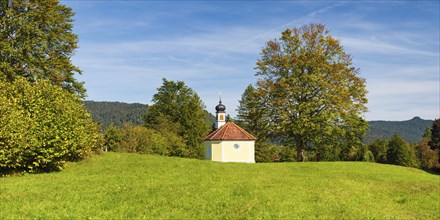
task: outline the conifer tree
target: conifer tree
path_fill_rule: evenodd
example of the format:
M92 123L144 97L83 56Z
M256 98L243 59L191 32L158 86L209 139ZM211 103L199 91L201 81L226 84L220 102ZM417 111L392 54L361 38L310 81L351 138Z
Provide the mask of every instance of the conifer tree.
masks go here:
M436 150L439 156L439 163L440 161L440 118L435 120L434 119L431 129L431 138L429 142L429 145L432 150Z
M241 97L237 111L238 112L237 119L236 123L256 137L257 139L255 143L255 158L257 162L270 162L273 158L277 158L279 155L275 148L270 142L270 137L272 130L268 121L270 118L265 111L263 102L265 101L265 98L261 96L258 96L257 92L253 85L248 85Z

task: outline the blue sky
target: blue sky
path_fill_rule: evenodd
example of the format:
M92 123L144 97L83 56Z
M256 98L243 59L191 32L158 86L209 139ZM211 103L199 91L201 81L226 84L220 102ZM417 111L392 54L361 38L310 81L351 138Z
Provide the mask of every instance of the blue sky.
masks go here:
M256 83L255 64L266 41L278 38L283 30L311 23L321 23L331 30L330 34L340 40L346 52L352 55L355 67L360 68L361 75L367 82L369 111L365 114L366 120L408 120L415 116L430 119L440 118L440 44L439 1L242 1L109 1L65 0L61 2L72 8L75 13L74 31L79 37L79 47L72 61L83 70L83 75L78 77L89 91L87 100L133 102L150 104L153 95L161 84L163 76L169 80L181 80L199 94L210 112L214 113L220 91L228 113L235 117L238 102L246 86Z

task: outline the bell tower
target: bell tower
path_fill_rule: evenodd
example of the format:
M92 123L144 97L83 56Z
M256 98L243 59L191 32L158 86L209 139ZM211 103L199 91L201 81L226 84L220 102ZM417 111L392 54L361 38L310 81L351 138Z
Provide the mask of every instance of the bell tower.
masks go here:
M222 104L221 97L220 95L219 100L219 104L215 107L216 111L216 119L215 128L217 129L219 128L226 123L226 118L225 111L226 107Z

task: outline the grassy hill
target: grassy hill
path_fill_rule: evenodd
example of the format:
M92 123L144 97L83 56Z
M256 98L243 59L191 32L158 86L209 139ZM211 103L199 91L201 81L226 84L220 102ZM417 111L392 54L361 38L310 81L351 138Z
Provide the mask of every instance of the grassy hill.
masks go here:
M274 219L311 218L352 219L371 218L382 219L386 218L401 219L415 218L422 219L440 219L440 177L416 169L372 163L350 162L326 162L250 164L220 163L187 159L131 154L107 153L78 163L70 164L63 172L0 178L0 219L19 219L28 218L51 219L90 219L165 218L240 219L269 218Z

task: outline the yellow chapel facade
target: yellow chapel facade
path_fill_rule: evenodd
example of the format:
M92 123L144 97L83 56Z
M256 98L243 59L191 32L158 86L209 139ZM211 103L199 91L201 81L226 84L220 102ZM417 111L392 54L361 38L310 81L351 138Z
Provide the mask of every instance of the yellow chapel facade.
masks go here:
M255 163L255 142L256 138L233 122L226 122L225 108L220 99L219 103L216 107L216 117L215 130L208 135L204 140L204 159L221 162L232 162Z

